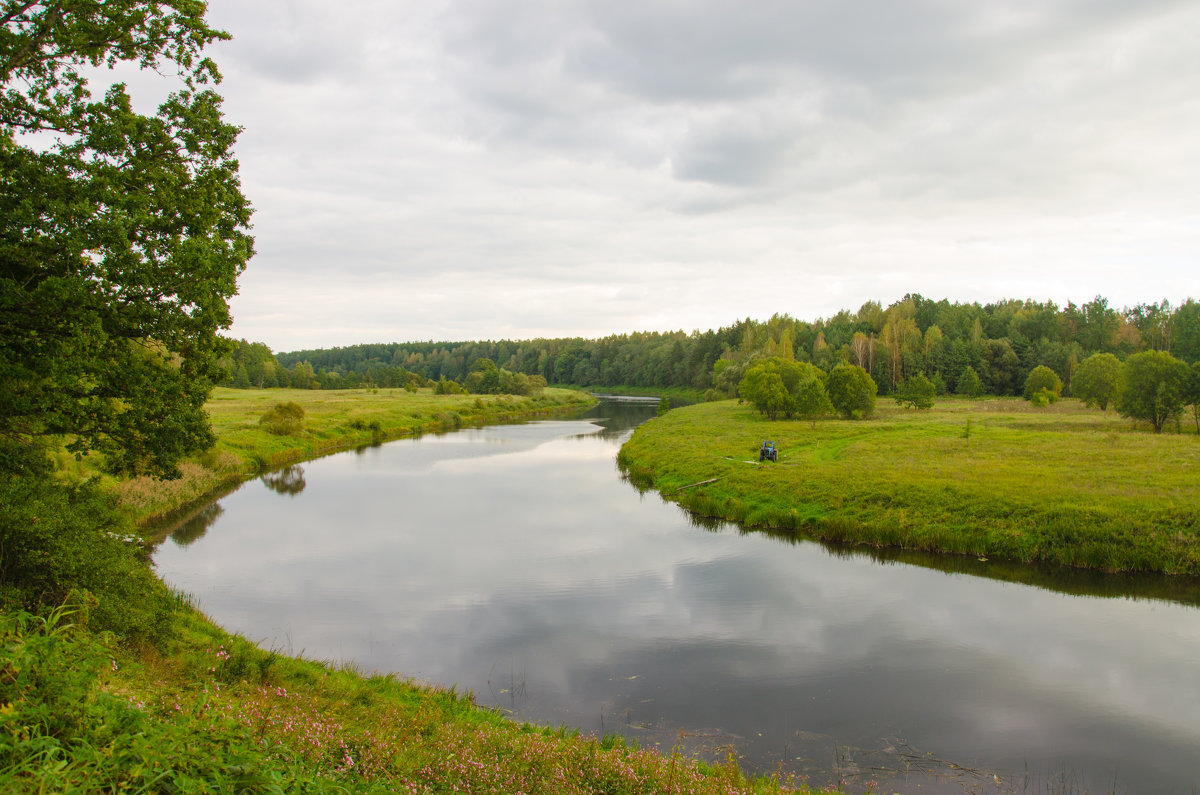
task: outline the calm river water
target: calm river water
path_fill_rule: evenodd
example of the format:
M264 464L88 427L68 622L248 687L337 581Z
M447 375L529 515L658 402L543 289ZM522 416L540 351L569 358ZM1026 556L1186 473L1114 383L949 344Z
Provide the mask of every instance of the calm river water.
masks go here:
M701 527L653 493L641 494L619 476L614 456L633 426L653 414L653 405L607 401L581 419L507 425L401 441L320 459L245 484L178 531L155 552L156 567L165 581L195 596L204 610L223 626L273 648L472 690L479 701L531 721L625 734L642 743L721 757L731 745L752 771L795 771L817 786L841 779L860 792L872 781L901 792L1195 792L1200 785L1200 612L1195 584L1032 571L973 561L949 561L975 573L949 573L915 563L833 550L816 543L742 533L734 526Z

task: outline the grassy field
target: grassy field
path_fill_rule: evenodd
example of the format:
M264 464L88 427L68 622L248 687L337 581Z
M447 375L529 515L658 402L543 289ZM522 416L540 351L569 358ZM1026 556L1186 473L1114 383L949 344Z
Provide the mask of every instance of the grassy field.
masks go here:
M429 388L410 393L401 389L357 390L237 390L216 388L206 407L219 440L213 449L180 466L183 477L174 481L158 481L144 477L121 481L112 480L109 485L119 503L145 522L152 522L196 504L251 475L317 456L390 439L570 411L587 406L593 399L577 391L550 388L533 397L485 395L434 395ZM293 435L269 434L258 422L263 414L279 402L297 402L304 410L303 431Z
M861 421L767 421L749 406L730 401L695 405L673 411L639 428L618 457L634 484L655 490L699 515L738 521L752 527L790 529L828 540L1108 570L1200 575L1200 438L1188 429L1159 435L1118 417L1066 400L1040 410L1019 399L942 399L930 411L905 410L881 401L874 417ZM782 451L778 463L757 464L757 448L762 439L773 439Z

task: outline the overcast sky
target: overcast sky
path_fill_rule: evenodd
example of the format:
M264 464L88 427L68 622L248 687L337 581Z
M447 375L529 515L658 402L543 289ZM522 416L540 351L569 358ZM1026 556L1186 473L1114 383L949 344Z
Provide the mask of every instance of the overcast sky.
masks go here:
M911 291L961 302L1018 298L1082 303L1101 293L1115 306L1200 296L1200 5L1192 0L1025 0L975 4L953 0L630 0L420 0L211 0L209 19L235 37L210 51L222 69L227 118L245 128L238 145L244 189L253 203L257 253L241 280L232 333L284 351L364 342L596 336L640 330L704 330L780 312L811 321L874 299L887 305Z

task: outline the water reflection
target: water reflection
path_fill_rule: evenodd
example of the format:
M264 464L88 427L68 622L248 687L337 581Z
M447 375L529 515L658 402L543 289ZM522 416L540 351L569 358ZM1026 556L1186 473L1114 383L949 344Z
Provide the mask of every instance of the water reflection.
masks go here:
M272 472L264 474L258 478L266 487L277 494L293 497L303 492L306 486L304 468L298 465L294 465Z
M911 561L829 549L800 539L745 532L718 522L699 528L673 505L639 494L616 476L612 459L634 416L603 405L589 419L504 426L388 444L360 455L346 454L308 463L304 493L282 502L264 484L252 483L221 501L225 509L204 538L187 548L164 544L154 558L165 580L197 596L205 610L225 626L278 648L471 689L479 700L531 720L627 734L645 743L714 753L731 744L752 769L796 771L818 786L842 778L861 790L869 779L898 791L959 792L1002 779L1002 792L1052 788L1055 775L1071 774L1074 790L1187 791L1197 780L1193 751L1200 746L1199 610L1158 600L1082 599L997 578L950 574Z
M203 536L211 525L225 512L220 503L212 503L179 525L170 535L171 540L176 544L182 547L188 546Z
M1200 605L1200 577L1168 576L1135 572L1107 572L1036 563L1028 564L998 559L980 558L973 555L949 555L894 548L878 548L824 541L807 537L802 533L785 529L757 528L736 528L742 534L761 534L785 544L818 542L834 557L864 557L885 565L898 563L919 566L951 574L963 574L1032 586L1070 595L1106 598L1126 598L1160 600L1195 606ZM713 531L728 531L731 526L721 520L699 516L683 511L693 526Z

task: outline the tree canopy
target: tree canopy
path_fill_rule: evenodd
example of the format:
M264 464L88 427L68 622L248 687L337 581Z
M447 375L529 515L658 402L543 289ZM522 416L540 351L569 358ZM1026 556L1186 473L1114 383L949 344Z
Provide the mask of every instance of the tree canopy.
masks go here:
M830 371L827 382L827 390L832 406L846 418L860 418L869 416L874 410L878 386L864 368L848 364L840 364Z
M746 370L738 388L740 397L753 405L770 419L774 421L780 413L789 418L798 414L803 418L812 420L831 409L825 390L825 372L815 365L782 357L772 357L757 362Z
M1024 397L1035 404L1044 406L1057 401L1061 395L1063 385L1061 380L1052 369L1043 365L1038 365L1027 377L1024 386Z
M1119 380L1122 364L1115 355L1108 353L1095 353L1082 361L1071 380L1071 388L1072 394L1090 406L1098 406L1101 410L1105 410L1116 391Z
M217 332L230 324L228 302L252 249L249 203L242 194L233 147L238 130L223 119L220 97L209 87L220 79L214 64L201 55L204 46L227 35L208 26L204 18L206 4L197 0L60 0L52 3L9 0L0 4L0 441L30 449L48 434L68 434L73 452L102 451L111 470L171 475L179 458L211 445L212 437L203 407L213 384L224 376L219 362L229 345ZM112 84L98 100L88 84L120 61L174 75L176 88L151 116L140 114L124 84Z
M1115 397L1116 410L1123 416L1149 421L1156 432L1160 433L1167 421L1178 416L1187 402L1190 373L1188 366L1166 353L1158 351L1146 351L1129 357L1124 363Z

